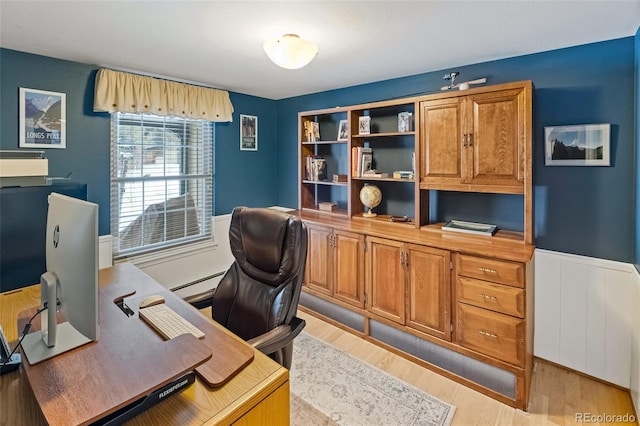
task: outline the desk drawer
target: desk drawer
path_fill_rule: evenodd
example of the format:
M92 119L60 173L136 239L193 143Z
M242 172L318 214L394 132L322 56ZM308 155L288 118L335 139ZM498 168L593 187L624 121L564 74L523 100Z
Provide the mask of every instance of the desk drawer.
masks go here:
M458 301L505 314L523 318L525 313L525 303L524 290L521 289L460 276L462 277L458 277L456 291Z
M461 303L457 303L457 337L458 343L465 347L518 366L524 366L525 350L524 334L526 321Z
M525 280L525 266L521 263L464 255L459 255L459 267L458 274L465 276L504 284L523 288Z

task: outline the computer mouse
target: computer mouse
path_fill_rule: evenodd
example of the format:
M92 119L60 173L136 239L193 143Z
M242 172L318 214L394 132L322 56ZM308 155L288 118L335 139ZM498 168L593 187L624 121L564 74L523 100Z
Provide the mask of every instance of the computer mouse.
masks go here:
M140 302L139 307L141 309L152 306L164 303L165 301L164 297L160 295L151 295Z

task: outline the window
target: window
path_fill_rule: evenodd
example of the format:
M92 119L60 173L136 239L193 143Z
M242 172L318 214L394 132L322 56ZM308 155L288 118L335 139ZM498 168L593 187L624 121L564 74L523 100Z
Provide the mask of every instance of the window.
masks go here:
M213 123L197 120L141 114L113 113L111 120L111 232L113 236L114 257L120 257L210 238L213 192Z

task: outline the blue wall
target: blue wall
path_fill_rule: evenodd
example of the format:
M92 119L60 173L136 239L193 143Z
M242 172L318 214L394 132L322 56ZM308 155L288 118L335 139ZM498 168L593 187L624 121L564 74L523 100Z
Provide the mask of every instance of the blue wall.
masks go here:
M18 88L23 87L66 93L67 113L67 149L46 149L50 176L63 176L73 172L72 179L88 184L88 199L100 205L99 234L110 233L109 171L110 165L110 119L108 114L93 112L94 83L97 66L72 62L0 48L0 150L18 150ZM228 213L237 205L261 206L276 204L277 196L274 168L276 163L276 101L234 93L229 93L235 109L233 123L216 123L215 192L215 215ZM258 116L258 151L239 151L239 113Z
M636 213L636 145L640 146L640 137L635 135L637 78L635 72L640 34L632 37L455 68L464 80L487 77L489 84L531 79L534 84L534 184L536 245L541 248L627 262L640 263L636 258L636 221L640 221ZM236 205L272 205L297 206L297 113L301 111L389 99L436 91L443 85L443 70L418 75L276 101L234 93L230 94L235 108L234 122L216 124L215 214L229 213ZM93 81L97 67L2 49L0 53L0 149L18 149L18 87L27 87L67 93L67 150L47 149L51 174L59 176L72 172L75 180L89 183L89 199L101 205L100 234L109 233L109 119L107 115L92 113ZM612 167L544 167L543 136L544 126L582 123L611 123ZM259 116L258 151L239 151L239 117L240 113ZM440 196L438 200L438 210L464 209L464 198ZM516 222L521 210L509 200L498 198L495 204L514 208L517 213L499 220Z
M635 36L635 67L636 89L636 101L635 105L636 115L636 164L635 197L635 215L635 255L634 259L636 267L640 272L640 165L640 92L640 27Z
M535 231L535 246L546 249L627 262L633 261L635 244L634 171L635 146L634 133L634 37L621 39L472 65L452 68L459 71L461 81L484 77L492 84L531 79L535 86L533 118ZM278 104L278 157L281 162L277 176L279 205L297 206L296 167L296 113L300 111L388 99L435 91L443 84L442 76L447 69L414 76L282 100ZM582 123L612 123L611 144L612 167L544 167L544 126ZM438 209L443 209L442 202L450 203L451 208L462 209L462 200L440 197ZM512 201L500 199L495 203L508 205ZM523 211L514 205L515 218Z

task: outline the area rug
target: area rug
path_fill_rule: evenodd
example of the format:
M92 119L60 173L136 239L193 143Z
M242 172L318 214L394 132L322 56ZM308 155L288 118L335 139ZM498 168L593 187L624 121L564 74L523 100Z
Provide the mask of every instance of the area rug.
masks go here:
M303 332L295 339L294 346L293 363L290 372L291 398L291 425L340 425L351 426L368 425L450 425L456 408L444 402L324 342Z

